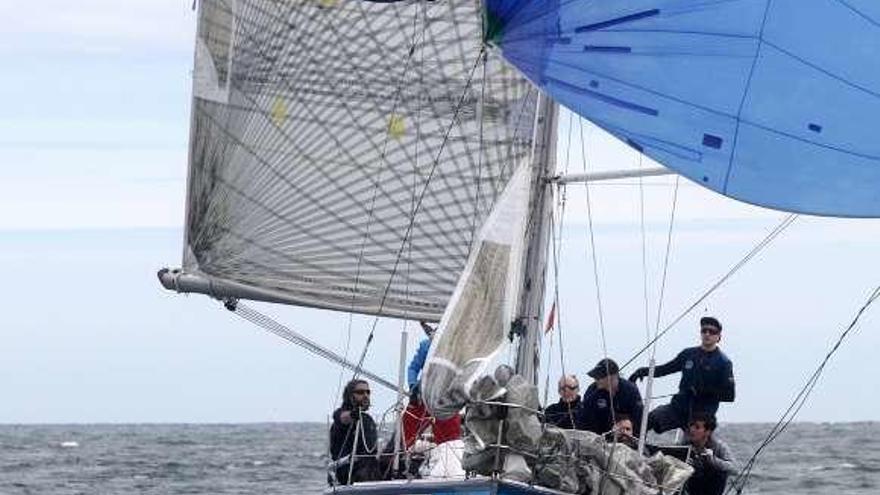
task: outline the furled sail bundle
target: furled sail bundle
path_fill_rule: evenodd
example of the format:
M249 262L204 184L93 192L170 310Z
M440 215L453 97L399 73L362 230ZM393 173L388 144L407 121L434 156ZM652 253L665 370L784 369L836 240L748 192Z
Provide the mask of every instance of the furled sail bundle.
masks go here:
M522 164L512 178L478 235L477 242L439 326L427 358L422 377L423 396L428 408L436 417L447 418L457 413L468 402L470 388L505 342L510 325L515 316L520 290L524 243L530 195L530 177L528 164Z
M595 1L591 0L486 0L488 37L516 67L558 101L653 158L699 184L739 200L778 209L822 215L862 217L880 217L880 2L873 0L731 0L714 1L666 0Z
M166 288L413 319L439 320L466 263L476 235L517 166L531 151L537 89L496 54L484 51L482 6L472 0L387 2L327 0L203 0L200 4L196 57L183 272L161 274Z

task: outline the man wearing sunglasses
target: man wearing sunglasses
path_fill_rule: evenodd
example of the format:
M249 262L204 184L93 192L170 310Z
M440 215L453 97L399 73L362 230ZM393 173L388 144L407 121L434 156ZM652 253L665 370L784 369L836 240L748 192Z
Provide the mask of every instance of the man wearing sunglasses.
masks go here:
M545 423L566 429L574 429L577 412L581 402L581 398L579 394L579 383L577 377L572 374L562 376L558 383L558 390L560 398L558 402L547 406L544 413Z
M342 396L342 405L333 414L333 424L330 431L331 441L331 458L335 461L335 480L329 479L331 485L362 481L371 481L379 478L378 463L376 459L377 431L375 422L367 412L370 406L371 391L367 380L355 379L347 383ZM351 456L354 444L356 445L354 465L351 468Z
M687 428L689 421L695 413L715 415L721 402L733 402L735 397L735 384L731 360L720 349L718 345L721 339L722 324L715 318L707 316L700 319L700 329L701 345L683 350L671 361L655 368L655 376L660 377L680 372L679 391L672 398L669 404L659 406L650 412L648 419L648 429L660 433L677 428ZM643 367L636 370L629 378L633 383L649 375L649 368Z

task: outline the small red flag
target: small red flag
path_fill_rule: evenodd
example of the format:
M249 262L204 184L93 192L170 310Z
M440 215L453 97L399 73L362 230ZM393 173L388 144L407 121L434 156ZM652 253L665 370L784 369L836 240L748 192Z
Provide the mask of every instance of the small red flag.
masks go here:
M551 307L550 311L548 315L547 322L545 326L545 334L549 333L553 329L555 325L556 307L556 303L555 300Z

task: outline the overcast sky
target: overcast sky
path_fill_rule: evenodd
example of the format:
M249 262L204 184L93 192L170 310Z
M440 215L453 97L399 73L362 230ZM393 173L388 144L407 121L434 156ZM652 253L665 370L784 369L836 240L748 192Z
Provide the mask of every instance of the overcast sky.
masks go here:
M5 21L0 43L5 75L0 80L0 259L4 313L0 325L0 423L85 422L214 422L323 420L336 399L340 369L246 323L203 296L179 296L161 289L154 274L158 268L180 264L194 13L188 0L103 0L23 2L0 0L0 15ZM738 381L738 401L722 406L722 421L775 421L880 279L880 221L842 220L803 217L660 342L657 359L662 362L697 341L697 319L703 314L717 315L725 325L722 346L733 360ZM662 323L671 321L786 216L722 198L682 181ZM638 188L626 181L592 188L599 280L609 355L623 362L644 343L646 335ZM560 237L563 266L559 280L565 368L582 376L602 355L582 185L568 190L565 228ZM800 417L813 421L880 420L875 376L880 372L880 308L874 308L834 358ZM655 319L673 178L645 181L649 326ZM344 349L349 316L316 310L259 306L281 321L334 349ZM598 169L639 167L638 154L588 126L585 131L589 167ZM395 378L401 321L383 321L366 363L370 369ZM372 319L357 317L352 322L352 352L360 351ZM553 381L561 371L557 331L549 372ZM677 379L670 377L660 381L658 395L674 391ZM377 414L390 405L389 394L377 395ZM584 160L573 152L568 168L580 172ZM410 351L417 345L418 331L410 324ZM560 146L561 163L568 129L562 126Z

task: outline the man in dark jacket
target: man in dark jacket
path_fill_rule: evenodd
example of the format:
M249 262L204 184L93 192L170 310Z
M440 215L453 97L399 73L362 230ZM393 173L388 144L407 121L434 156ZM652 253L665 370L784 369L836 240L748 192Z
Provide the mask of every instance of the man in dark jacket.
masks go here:
M575 429L575 418L581 403L581 398L579 394L579 385L577 377L572 374L561 377L558 383L558 390L560 398L558 402L547 406L544 412L545 422L558 427L566 429Z
M576 424L578 429L591 431L598 434L603 434L613 429L617 415L627 415L631 420L637 437L643 411L643 405L641 396L637 386L628 381L619 379L619 368L616 362L610 359L602 359L596 365L588 374L594 381L586 391L583 397L581 407L576 418Z
M713 415L717 412L720 402L732 402L735 397L735 384L731 360L718 348L722 329L721 323L714 317L704 317L700 320L701 330L701 345L683 350L671 361L655 368L655 376L660 377L680 372L681 376L678 393L673 396L669 404L659 406L650 412L648 419L648 429L660 433L677 428L686 428L691 417L697 413L705 413ZM634 382L646 377L650 371L646 366L638 369L629 378Z
M379 476L378 465L376 459L377 431L375 422L367 412L370 406L370 386L365 380L356 379L350 381L345 387L342 398L342 406L333 412L333 424L330 431L331 442L331 457L336 463L335 474L336 478L335 483L330 479L331 484L348 484L352 482L377 480ZM356 445L354 462L352 468L350 455L354 445Z

